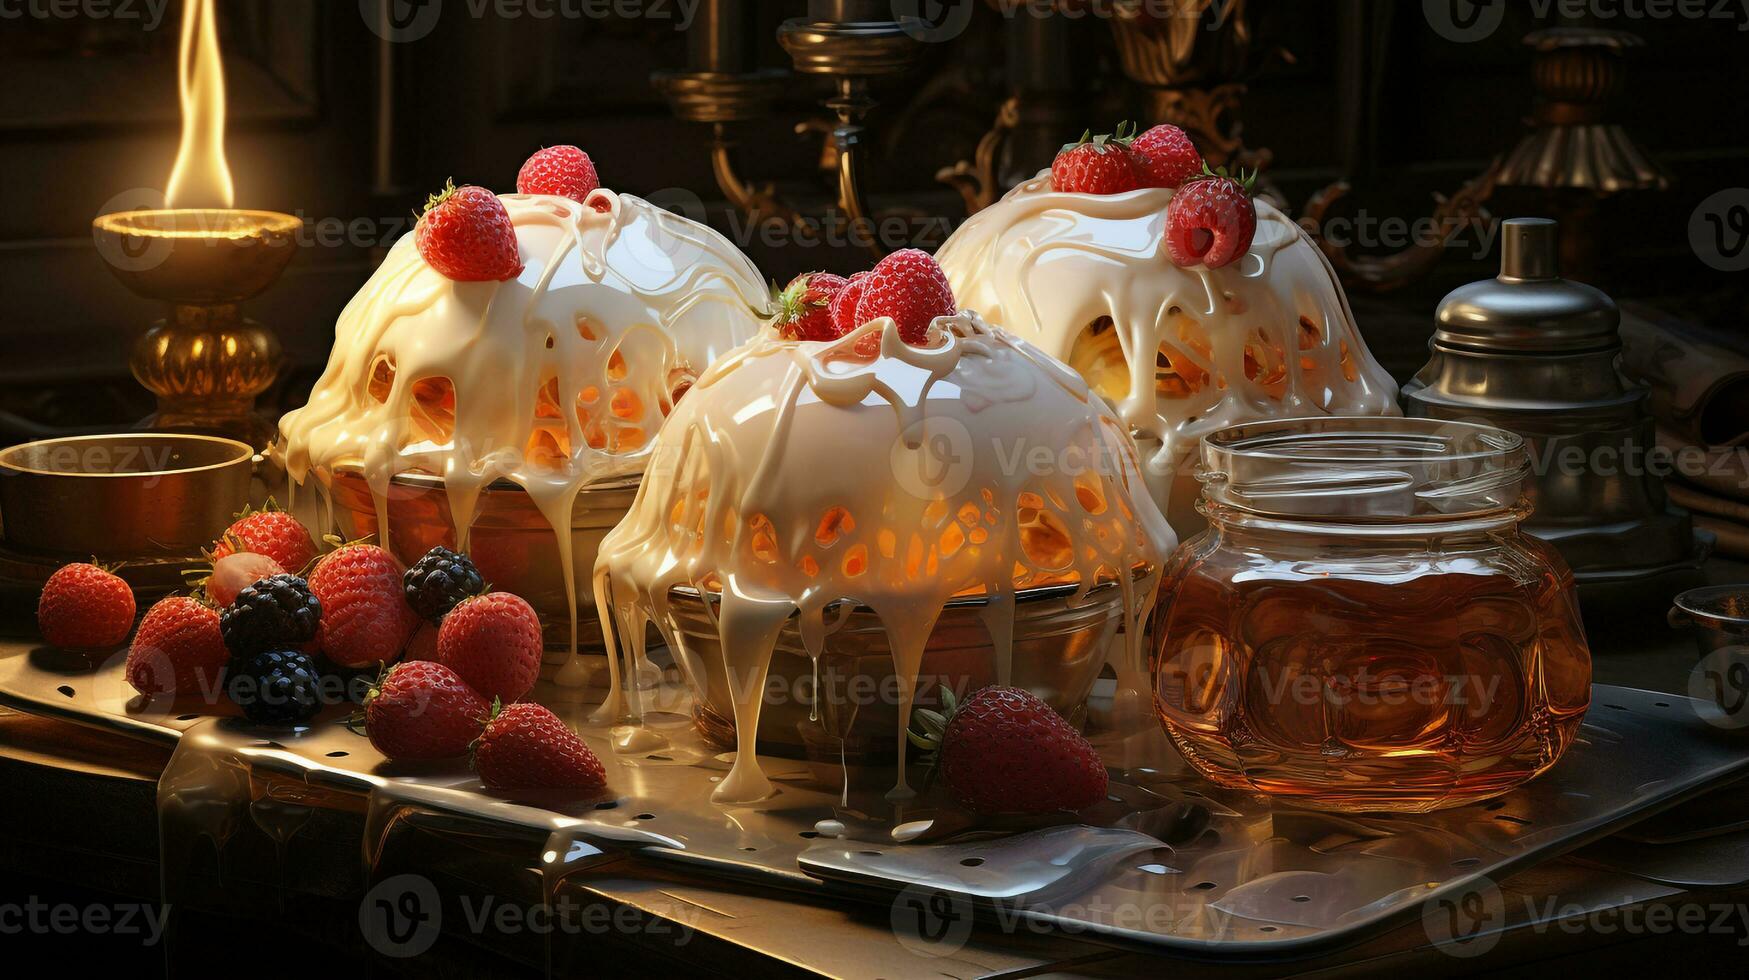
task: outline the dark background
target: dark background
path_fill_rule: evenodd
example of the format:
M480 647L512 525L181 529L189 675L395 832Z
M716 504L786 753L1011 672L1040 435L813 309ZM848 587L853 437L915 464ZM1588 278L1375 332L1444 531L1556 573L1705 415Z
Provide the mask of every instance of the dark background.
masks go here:
M707 126L678 121L648 79L652 71L685 67L688 47L674 2L644 4L641 18L562 15L505 17L489 2L476 17L468 0L449 0L427 37L384 45L367 25L358 0L219 0L230 102L229 156L241 206L291 211L312 224L285 279L246 310L279 330L295 366L269 400L276 409L298 403L331 344L333 319L425 196L449 177L510 191L519 162L541 144L575 142L591 153L607 187L646 196L678 187L701 197L719 230L730 231L709 166ZM1709 16L1630 16L1647 6L1596 2L1577 20L1558 15L1575 4L1504 0L1505 22L1486 40L1454 44L1432 29L1419 0L1268 0L1250 5L1254 57L1242 114L1246 143L1274 154L1268 174L1293 210L1334 179L1354 181L1351 203L1373 215L1416 218L1514 144L1533 105L1526 32L1575 23L1634 31L1647 42L1627 57L1627 85L1614 114L1674 178L1671 190L1620 195L1602 208L1599 283L1620 297L1653 297L1681 314L1735 329L1745 311L1743 277L1711 270L1688 246L1688 221L1697 203L1719 189L1749 185L1748 11L1711 3L1692 8ZM131 0L133 16L0 18L0 265L0 435L15 441L48 427L113 424L145 415L150 399L126 377L125 348L161 311L128 293L108 275L91 242L90 223L120 191L164 186L177 145L176 63L180 2L165 0L154 29L146 0ZM1003 48L1014 17L979 3L964 34L928 48L916 72L877 83L876 158L869 171L875 202L960 218L959 196L933 178L937 169L969 156L1009 88ZM811 207L827 204L831 183L819 172L820 137L795 133L796 124L824 117L825 82L796 75L767 119L738 126L740 167L751 181L776 181L784 196ZM1401 378L1420 363L1435 302L1450 286L1488 274L1492 260L1455 247L1428 278L1379 298L1354 295L1361 326L1380 359ZM1145 95L1117 70L1109 22L1089 16L1067 26L1074 54L1062 85L1083 113L1057 140L1146 111ZM860 269L868 260L856 251L767 245L742 235L738 243L778 282L806 268ZM806 3L749 1L761 66L788 68L775 29ZM1497 217L1539 210L1533 201L1495 201ZM1048 163L1048 146L1015 163L1010 173Z

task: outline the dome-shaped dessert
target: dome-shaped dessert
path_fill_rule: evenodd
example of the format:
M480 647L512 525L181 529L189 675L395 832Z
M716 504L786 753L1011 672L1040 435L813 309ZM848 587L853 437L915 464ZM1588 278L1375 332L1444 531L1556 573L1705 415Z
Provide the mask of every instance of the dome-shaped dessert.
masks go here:
M793 620L810 657L831 656L832 608L848 602L879 616L898 682L897 742L903 794L904 735L920 664L944 606L970 596L984 599L997 684L1018 675L1011 635L1017 598L1050 586L1083 595L1097 587L1111 591L1133 644L1173 536L1142 483L1139 460L1121 422L1081 379L1034 347L968 313L934 319L922 346L906 344L892 319L876 318L833 341L786 341L771 330L709 367L658 435L652 470L628 516L603 542L596 569L598 607L612 598L623 636L639 641L646 617L665 631L693 685L707 666L688 662L697 651L674 641L678 600L704 594L717 603L712 648L737 690L732 708L738 759L714 795L721 802L745 802L770 794L753 750L764 682L778 635ZM1096 675L1104 653L1088 660Z
M1172 188L1146 188L1108 195L1055 192L1048 170L968 219L936 254L960 303L1037 344L1081 373L1095 390L1112 400L1147 457L1146 470L1157 501L1182 533L1197 520L1189 509L1197 494L1188 473L1197 440L1231 423L1269 417L1398 414L1395 383L1365 349L1334 271L1303 229L1266 201L1256 200L1256 230L1247 253L1223 268L1179 267L1170 260L1164 240Z
M455 281L426 261L411 234L403 237L340 316L331 357L306 406L283 416L278 450L294 486L313 478L324 495L346 480L344 505L375 511L373 530L408 562L434 543L466 548L478 515L495 521L508 508L556 528L570 528L580 489L641 473L660 423L710 361L756 334L769 296L758 272L738 250L713 230L633 196L597 188L580 201L557 195L502 195L523 269L506 281ZM572 534L557 534L559 553L552 562L506 532L504 545L476 555L501 586L516 589L542 607L542 599L504 579L562 566L569 580ZM560 584L543 612L559 619L573 591ZM391 510L435 527L390 529ZM524 491L513 506L492 485ZM404 483L409 474L426 478L422 489Z

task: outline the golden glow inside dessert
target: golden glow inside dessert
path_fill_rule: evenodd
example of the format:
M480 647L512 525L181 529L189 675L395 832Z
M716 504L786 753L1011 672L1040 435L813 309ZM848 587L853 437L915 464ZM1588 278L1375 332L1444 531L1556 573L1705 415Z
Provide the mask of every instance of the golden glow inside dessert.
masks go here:
M671 636L670 591L684 589L721 596L716 622L728 676L735 678L736 759L712 797L723 804L753 802L773 792L753 752L763 689L778 631L793 617L816 665L828 631L825 607L846 599L873 610L890 638L899 693L899 797L908 794L903 765L912 689L925 646L944 604L955 596L984 595L1011 619L1016 591L1046 584L1118 582L1132 643L1174 538L1142 485L1139 461L1120 421L1080 378L1027 343L967 312L921 319L908 304L913 291L881 282L891 256L866 279L855 320L890 302L889 312L824 340L788 340L777 326L710 367L661 430L654 450L663 474L646 480L628 517L603 541L596 569L597 607L615 609L620 635L638 647L651 620ZM640 718L639 693L616 663L608 718ZM999 623L992 628L998 683L1008 683L1009 640ZM905 261L934 264L915 251Z
M716 356L754 336L770 299L753 264L715 231L635 197L598 187L586 154L558 146L531 157L517 183L527 193L499 196L474 186L455 189L433 200L414 234L403 237L340 316L331 357L306 406L283 417L279 450L294 486L312 477L324 487L339 466L358 467L376 501L377 529L386 542L390 479L415 471L442 477L459 548L463 546L483 488L500 479L520 485L554 528L570 528L573 500L586 485L642 472L658 427L696 377ZM557 535L568 575L570 534Z
M1181 131L1161 125L1129 143L1109 140L1097 154L1086 143L1066 148L1054 166L970 218L944 244L937 257L960 301L1069 364L1114 403L1142 446L1156 499L1166 510L1174 473L1184 470L1201 436L1232 423L1266 417L1398 414L1395 383L1368 353L1331 266L1303 229L1264 200L1240 204L1231 179L1208 173ZM1146 143L1157 131L1172 144Z

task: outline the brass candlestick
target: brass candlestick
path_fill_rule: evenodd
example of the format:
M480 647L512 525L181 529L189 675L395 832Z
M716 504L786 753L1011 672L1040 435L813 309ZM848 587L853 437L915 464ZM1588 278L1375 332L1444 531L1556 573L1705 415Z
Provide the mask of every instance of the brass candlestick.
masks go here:
M136 379L157 396L158 410L142 422L142 427L218 433L240 439L259 449L273 440L276 423L255 411L255 398L272 385L283 363L282 347L271 329L240 315L237 305L272 286L295 253L295 237L303 222L296 217L278 212L223 209L180 209L121 212L99 216L93 224L97 248L116 277L135 295L169 304L168 315L148 329L133 346L129 364Z

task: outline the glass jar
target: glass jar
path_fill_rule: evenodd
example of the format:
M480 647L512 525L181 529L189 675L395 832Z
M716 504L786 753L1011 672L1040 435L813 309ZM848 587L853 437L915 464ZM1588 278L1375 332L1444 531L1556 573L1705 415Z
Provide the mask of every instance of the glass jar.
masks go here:
M1208 530L1181 545L1168 565L1149 639L1156 708L1173 742L1200 773L1222 786L1250 789L1315 809L1419 812L1468 803L1505 792L1551 767L1572 741L1589 703L1591 664L1569 571L1555 550L1518 529L1530 509L1520 490L1529 469L1523 440L1505 430L1473 424L1397 418L1316 418L1262 421L1231 426L1207 436L1198 473Z

